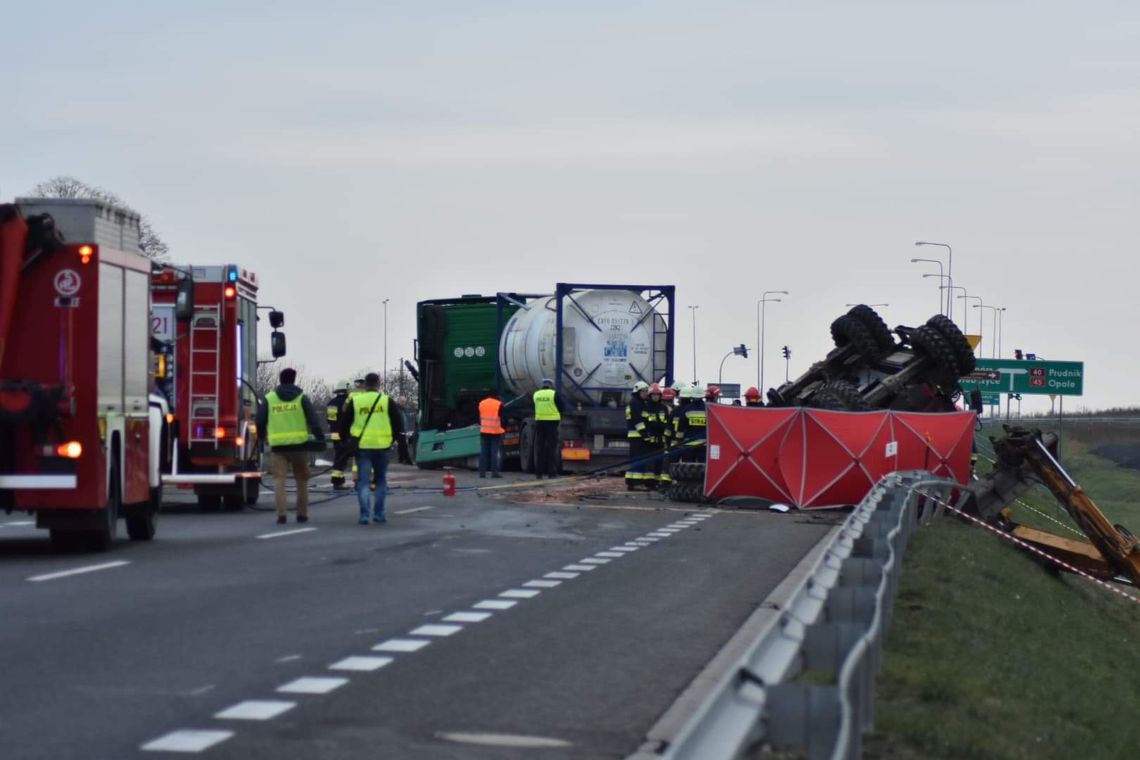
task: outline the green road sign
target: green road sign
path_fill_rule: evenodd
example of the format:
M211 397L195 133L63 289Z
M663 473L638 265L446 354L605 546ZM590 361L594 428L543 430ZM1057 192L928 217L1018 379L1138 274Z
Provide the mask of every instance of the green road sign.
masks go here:
M982 404L985 406L993 406L1001 404L1001 394L996 392L991 392L987 391L982 393Z
M969 391L976 388L985 393L1019 393L1023 394L1080 396L1083 392L1083 362L1049 361L1027 361L977 358L975 371L960 380L963 390Z

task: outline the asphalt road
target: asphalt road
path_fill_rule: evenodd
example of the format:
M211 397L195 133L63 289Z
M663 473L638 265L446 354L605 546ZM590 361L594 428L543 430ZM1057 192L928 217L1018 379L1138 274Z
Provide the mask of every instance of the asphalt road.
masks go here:
M271 511L202 514L173 493L153 543L120 543L106 554L60 554L20 515L0 516L0 758L144 758L183 753L218 758L623 758L643 744L647 731L773 589L831 526L807 515L687 509L650 494L625 495L616 480L585 493L460 475L461 493L448 499L439 494L439 474L394 466L387 526L358 526L352 495L313 505L309 524L276 526ZM506 486L492 491L462 490L477 485Z

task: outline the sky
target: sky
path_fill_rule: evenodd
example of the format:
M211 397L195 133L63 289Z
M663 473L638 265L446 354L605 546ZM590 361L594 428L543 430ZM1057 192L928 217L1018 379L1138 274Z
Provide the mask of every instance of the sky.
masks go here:
M911 258L947 259L945 248L914 246L919 239L951 244L953 283L1002 312L1001 356L1019 348L1049 359L1085 362L1084 397L1067 399L1065 411L1136 405L1137 265L1131 264L1140 200L1140 5L1134 2L864 1L858 2L484 1L169 3L61 1L6 9L3 56L7 94L0 109L0 201L8 202L50 176L69 175L113 191L150 218L181 264L235 263L259 273L262 301L285 311L290 361L334 382L365 366L394 366L413 352L416 301L475 293L552 291L555 282L676 284L677 378L758 384L757 356L723 358L735 344L759 345L758 300L766 290L789 291L764 307L765 386L783 380L782 345L790 346L793 377L831 349L829 324L853 302L874 304L890 325L916 325L940 310L939 266ZM992 314L955 299L953 318L974 334L985 314L979 356L997 352ZM1050 409L1044 397L1023 402L1025 411Z

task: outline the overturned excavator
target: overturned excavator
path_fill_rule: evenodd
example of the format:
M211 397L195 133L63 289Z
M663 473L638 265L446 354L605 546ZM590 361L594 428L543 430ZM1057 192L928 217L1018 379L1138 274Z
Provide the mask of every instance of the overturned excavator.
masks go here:
M857 305L831 323L831 333L836 347L821 361L815 363L801 376L767 392L769 407L803 406L835 410L864 411L884 409L926 412L953 411L962 392L958 380L975 369L975 356L965 336L946 315L935 315L918 327L898 326L893 332L873 309L865 305Z
M1080 570L1101 579L1123 578L1140 587L1140 542L1125 526L1113 523L1102 513L1093 500L1062 467L1057 458L1057 438L1055 434L1005 425L1005 438L992 438L996 455L993 470L971 483L964 509L999 527L1020 539ZM1045 485L1089 540L1074 539L1020 524L1013 520L1011 506L1035 484Z

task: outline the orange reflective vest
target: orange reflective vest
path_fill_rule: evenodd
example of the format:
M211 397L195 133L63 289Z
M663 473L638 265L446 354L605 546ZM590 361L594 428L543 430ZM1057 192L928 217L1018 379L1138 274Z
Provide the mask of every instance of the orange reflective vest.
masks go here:
M478 405L480 420L480 432L484 434L505 434L501 424L500 411L503 404L500 400L492 398L485 398Z

